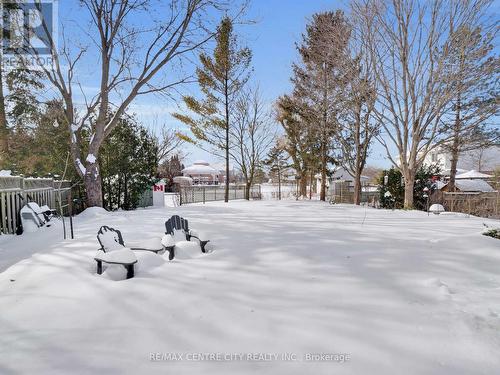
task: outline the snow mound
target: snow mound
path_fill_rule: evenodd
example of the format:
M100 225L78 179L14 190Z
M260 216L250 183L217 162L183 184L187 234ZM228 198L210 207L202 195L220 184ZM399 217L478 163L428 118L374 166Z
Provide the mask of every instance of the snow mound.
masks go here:
M438 214L445 212L445 208L440 204L434 204L430 206L429 211L433 213Z
M456 212L443 212L439 214L442 216L452 216L462 218L469 218L473 216L473 215L468 214L464 213Z
M200 246L198 242L190 241L178 241L175 246L175 259L188 259L201 256L202 254Z
M78 217L84 219L90 219L103 216L108 214L109 212L104 209L105 208L99 207L89 207L79 214Z
M151 270L161 266L166 263L166 258L162 256L149 251L136 251L135 253L138 260L135 268L136 272L136 276L140 276L144 273L146 273Z
M114 264L108 264L102 275L95 275L98 277L102 277L111 280L116 281L125 280L126 278L127 273L126 269L122 265Z

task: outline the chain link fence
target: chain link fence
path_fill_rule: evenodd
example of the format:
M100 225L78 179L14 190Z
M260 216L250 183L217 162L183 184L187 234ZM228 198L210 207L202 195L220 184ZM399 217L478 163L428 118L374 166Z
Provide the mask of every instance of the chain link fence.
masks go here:
M184 186L179 188L179 196L180 204L203 203L213 201L223 201L225 198L225 186ZM245 199L246 185L231 185L229 188L229 200ZM257 199L261 199L261 189L259 185L255 185L250 188L249 195L250 199L254 200Z

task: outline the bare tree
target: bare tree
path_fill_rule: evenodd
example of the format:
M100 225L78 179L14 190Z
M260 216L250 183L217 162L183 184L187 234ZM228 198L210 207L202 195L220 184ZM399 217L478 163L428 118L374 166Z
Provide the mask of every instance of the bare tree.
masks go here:
M158 144L158 160L160 163L168 159L173 155L174 151L178 150L180 146L186 142L179 136L179 132L177 130L163 126L161 130L161 135L157 138Z
M147 0L81 0L80 3L92 19L87 32L92 48L97 52L96 73L99 78L99 92L94 96L89 98L84 91L78 78L77 64L81 61L87 49L82 47L74 50L66 42L58 51L46 25L44 25L51 47L52 56L54 63L51 67L41 66L47 78L62 97L65 107L66 124L71 130L71 152L72 160L79 174L83 178L87 194L87 202L89 206L102 206L102 186L97 160L102 143L111 133L129 106L137 97L154 93L166 93L190 79L188 75L180 74L180 78L171 79L167 76L159 76L168 68L172 70L176 64L212 37L213 33L205 29L206 10L217 2L213 0L171 0L160 3ZM90 134L90 140L85 158L81 157L82 143L81 130L88 127ZM85 104L83 108L77 107L74 97L74 89L79 89L85 97ZM139 16L149 18L150 22L143 22L145 28L139 28L134 21ZM32 53L38 57L37 51L33 48ZM161 19L156 19L154 15L161 15ZM112 107L113 116L109 116Z
M337 143L342 147L342 153L339 158L340 163L345 167L354 178L354 204L359 205L361 201L361 177L366 164L372 142L379 132L380 122L374 117L374 109L377 95L374 76L369 54L363 41L363 23L354 17L350 19L351 31L348 49L347 61L343 66L346 79L342 105L342 112L339 129L336 133Z
M370 70L370 66L366 59L363 61L363 55L357 55L352 60L349 71L345 72L349 79L345 93L345 97L343 105L343 120L337 133L338 141L342 149L341 162L344 166L354 178L354 204L359 205L361 201L361 177L366 164L370 146L374 138L379 132L380 124L374 117L373 113L375 104L376 92Z
M460 0L449 2L438 0L425 1L411 0L352 0L352 9L354 16L362 22L364 41L369 52L378 90L377 103L373 111L382 125L384 132L378 139L385 148L389 159L403 173L405 185L404 207L412 207L415 175L428 152L445 141L443 121L443 117L452 98L457 97L446 68L446 62L450 54L446 44L450 37L451 30L457 30L471 12L483 11L490 1L476 0ZM391 154L394 147L397 151L397 155Z
M269 112L266 108L259 91L258 87L256 88L244 90L238 99L234 108L233 125L230 130L231 145L230 152L231 157L242 172L246 187L245 196L247 200L250 198L250 188L253 183L256 174L269 148L275 139L275 133Z

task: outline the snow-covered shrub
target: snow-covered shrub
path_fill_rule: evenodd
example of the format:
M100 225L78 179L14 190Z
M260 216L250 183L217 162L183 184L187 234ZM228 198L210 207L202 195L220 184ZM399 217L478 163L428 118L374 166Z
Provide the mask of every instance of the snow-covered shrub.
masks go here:
M500 228L492 228L494 229L490 229L483 233L483 235L491 237L498 239L500 239Z

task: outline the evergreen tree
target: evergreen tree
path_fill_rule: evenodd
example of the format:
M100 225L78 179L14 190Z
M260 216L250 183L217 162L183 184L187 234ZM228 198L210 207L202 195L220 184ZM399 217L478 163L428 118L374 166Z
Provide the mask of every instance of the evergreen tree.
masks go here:
M102 174L103 188L103 199L105 207L112 210L120 208L126 210L135 209L142 194L152 186L157 180L156 175L158 167L157 152L157 142L144 127L140 126L134 118L120 119L120 124L113 131L103 144L99 157L99 166Z
M456 94L449 111L446 131L451 140L443 145L451 155L449 191L455 191L455 179L460 153L491 144L498 135L498 131L487 126L487 120L498 115L500 98L498 84L498 74L500 67L500 57L493 52L493 44L496 33L482 31L480 27L472 28L467 25L463 25L452 32L446 47L450 52L446 64L451 83Z
M387 208L404 208L405 186L403 176L401 172L393 167L389 170L385 170L381 175L378 182L380 187L380 202L382 207ZM415 183L413 188L414 200L414 208L421 210L426 210L427 200L424 196L424 187L429 190L426 194L432 194L436 187L432 177L438 175L440 172L439 167L435 166L424 166L420 167L416 174Z
M307 181L310 174L313 174L320 170L320 144L317 132L317 127L311 125L312 119L302 109L305 107L300 103L300 99L294 96L284 95L277 100L277 114L276 118L282 127L285 133L285 138L282 142L282 146L291 159L291 166L295 171L300 183L299 195L306 197L307 193Z
M319 143L319 152L321 179L320 199L324 201L326 197L326 183L328 172L328 165L331 158L331 150L335 133L338 126L338 117L342 100L343 88L346 83L344 66L348 60L346 56L348 43L351 31L342 11L313 14L312 20L307 26L302 43L297 47L302 61L302 65L294 65L293 70L294 95L301 99L302 109L310 119L309 125L316 128L315 132Z
M281 186L283 174L285 170L288 166L287 159L284 147L278 140L274 146L270 150L264 163L264 164L268 166L269 170L271 176L276 176L278 183L278 199L281 200Z
M0 62L0 168L5 168L18 161L14 158L16 145L25 145L27 153L30 150L26 141L26 137L32 134L33 128L39 123L43 106L38 102L37 94L44 86L41 81L41 73L30 69L20 65L9 69Z
M36 92L43 88L41 81L42 74L38 71L30 69L24 66L20 58L15 58L10 60L15 66L8 66L4 59L0 59L0 169L5 168L11 168L19 163L14 159L10 144L22 140L25 142L18 142L17 146L23 143L28 151L30 145L25 141L30 140L30 129L25 128L28 124L32 127L35 122L34 119L39 114L38 103L36 96ZM16 11L23 10L23 1L12 0L7 2L3 1L2 8L3 11ZM6 45L11 38L11 31L9 27L5 27L7 23L1 21L0 31L2 46ZM18 133L16 139L12 139L14 135L13 128Z
M222 152L225 159L226 172L225 187L225 202L229 201L229 177L230 173L229 164L231 110L235 104L238 94L249 78L249 72L252 54L249 48L240 48L234 31L232 22L229 17L224 17L219 25L216 37L216 45L212 56L202 53L200 57L201 66L197 70L198 81L201 91L204 96L203 100L198 100L191 96L185 96L183 99L187 107L195 116L191 116L177 113L172 115L187 125L196 139L184 135L184 139L201 146L208 144L217 155Z
M52 176L62 176L65 168L65 164L69 149L69 131L64 124L62 102L53 100L30 112L27 101L26 109L19 112L18 123L11 130L9 144L9 155L5 165L19 174L38 177ZM76 170L70 165L65 178L72 180L77 178ZM29 117L29 125L25 122Z

